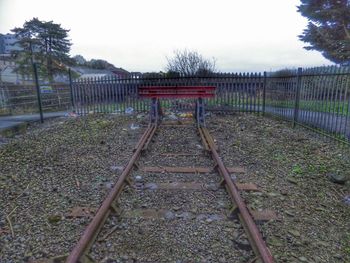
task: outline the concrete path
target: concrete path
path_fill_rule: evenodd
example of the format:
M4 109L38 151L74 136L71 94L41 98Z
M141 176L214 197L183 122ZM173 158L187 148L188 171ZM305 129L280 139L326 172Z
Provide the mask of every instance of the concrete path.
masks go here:
M304 110L299 110L298 122L302 123L325 130L329 132L335 133L342 134L350 141L350 117L330 113L310 111ZM293 120L294 116L294 109L288 108L269 107L271 106L266 107L266 112L283 117L288 119Z
M5 116L0 116L0 131L15 128L18 126L31 122L40 121L40 115L38 114L25 114L25 115ZM47 113L44 113L44 119L46 119L58 117L62 117L67 115L67 112L51 112Z

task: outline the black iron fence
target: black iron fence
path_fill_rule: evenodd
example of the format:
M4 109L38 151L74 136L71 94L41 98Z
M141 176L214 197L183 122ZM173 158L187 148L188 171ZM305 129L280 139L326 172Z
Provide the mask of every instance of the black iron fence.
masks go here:
M126 79L108 78L99 78L78 80L72 84L74 110L79 114L83 114L103 112L113 113L116 112L124 112L130 110L138 112L144 111L148 111L150 103L148 99L142 99L138 97L138 88L146 86L199 86L208 85L217 87L215 99L205 101L207 110L218 111L241 111L260 112L261 96L263 88L263 78L261 74L215 74L217 75L205 78L193 77L167 78L130 78ZM194 101L186 99L180 99L176 100L161 100L162 109L175 111L182 110L193 110Z
M302 125L308 128L315 129L320 132L326 132L326 134L346 142L350 143L350 67L339 67L334 66L330 67L326 67L303 69L299 68L298 71L290 71L281 75L275 74L271 74L267 76L267 80L265 102L265 112L292 121L294 126L298 124Z
M50 113L49 116L59 116L64 115L66 111L71 110L72 100L71 87L69 83L48 81L48 76L39 78L37 63L33 63L33 76L26 76L26 78L15 72L14 70L6 75L0 71L0 121L9 121L14 120L16 116L21 115L22 120L36 120L35 116L40 116L40 119L43 123L44 117L44 113Z
M138 87L145 86L195 86L208 85L216 87L216 99L205 100L207 111L232 112L236 111L245 112L262 113L277 116L292 121L294 126L298 124L321 131L326 131L330 135L345 142L350 142L350 117L349 108L350 98L349 94L350 76L350 67L333 67L325 67L282 71L262 74L258 73L232 74L216 74L209 77L152 78L144 78L132 77L127 79L105 78L84 79L72 83L74 109L79 114L84 114L101 112L116 113L148 111L150 103L148 100L139 98L137 94ZM187 110L192 110L194 105L192 100L182 99L178 100L161 100L163 109L172 111Z
M28 114L39 113L37 90L35 85L31 83L16 84L10 83L0 83L0 115L13 115ZM50 83L40 86L42 110L45 112L62 111L67 111L71 109L71 101L69 85L68 84Z
M81 115L93 113L112 113L145 112L149 110L150 103L148 99L141 99L138 95L138 88L142 86L197 86L208 85L216 87L216 98L205 100L206 111L221 112L244 112L259 113L277 116L290 121L295 125L299 124L309 128L315 129L344 142L350 143L350 67L338 67L334 66L273 72L268 73L216 74L209 77L147 78L132 75L128 78L123 79L110 77L79 79L66 84L57 84L53 83L36 85L32 83L19 85L0 83L0 114L14 114L38 112L38 86L44 112L53 111L72 110ZM166 111L189 111L194 109L194 101L186 99L161 100L162 108Z

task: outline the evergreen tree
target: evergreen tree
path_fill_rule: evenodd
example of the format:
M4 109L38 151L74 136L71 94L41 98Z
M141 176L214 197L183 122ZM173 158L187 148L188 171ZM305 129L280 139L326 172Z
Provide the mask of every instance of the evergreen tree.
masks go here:
M336 63L343 64L350 64L350 0L301 0L301 5L298 6L298 11L310 21L307 27L299 37L303 41L310 44L304 48L310 50L316 50L321 52L324 57Z
M33 18L32 20L25 22L22 28L15 28L10 31L15 33L18 39L18 43L22 48L22 50L16 51L13 52L16 58L18 66L17 66L16 71L23 75L29 75L32 71L32 64L35 60L40 66L40 75L47 76L51 80L55 74L59 74L65 70L64 63L70 63L71 61L69 54L71 43L68 37L69 30L61 28L61 25L51 22L41 21L37 18Z

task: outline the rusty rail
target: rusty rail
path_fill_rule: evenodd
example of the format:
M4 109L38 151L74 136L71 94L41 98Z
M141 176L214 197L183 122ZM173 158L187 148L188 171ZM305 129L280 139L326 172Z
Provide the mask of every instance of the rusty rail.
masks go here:
M113 203L119 195L123 188L126 183L126 180L145 145L147 141L149 141L154 134L157 127L156 125L149 125L145 132L141 137L133 154L127 165L111 190L97 211L94 217L85 230L83 234L76 245L73 249L70 254L66 260L66 263L77 263L86 253L90 248L97 236L106 219L111 211Z
M87 227L76 245L66 260L66 263L75 263L84 261L84 257L86 256L108 216L114 208L113 203L119 196L127 182L127 179L135 163L138 159L143 149L146 149L157 129L157 125L153 124L150 124L139 140L132 156L127 165L111 190L97 211L94 217ZM217 152L217 148L212 137L207 129L203 127L199 127L198 131L206 149L210 151L213 158L217 165L218 171L224 179L225 185L232 199L236 206L239 218L248 236L249 241L254 252L263 263L273 263L274 260L262 237L262 236L251 215L239 193L238 187L232 180L227 169L219 156Z
M239 191L236 185L231 178L223 162L217 153L216 146L214 142L207 129L199 126L200 135L201 133L207 142L203 142L208 145L213 158L217 165L218 171L223 177L225 181L227 189L230 195L238 210L238 215L240 220L248 235L248 238L255 254L261 259L263 263L273 263L274 260L258 228L249 212L247 207L244 202L239 193Z

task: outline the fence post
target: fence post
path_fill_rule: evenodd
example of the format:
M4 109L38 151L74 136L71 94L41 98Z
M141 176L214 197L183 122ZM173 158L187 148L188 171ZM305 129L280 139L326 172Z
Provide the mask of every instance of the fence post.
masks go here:
M69 80L70 94L72 108L74 109L74 101L73 92L72 81L71 68L69 68L68 72L69 76Z
M35 80L37 94L38 106L39 107L40 119L41 123L43 123L44 122L42 106L41 95L40 87L39 82L38 76L37 67L36 63L33 63L34 76Z
M294 114L293 123L293 128L295 127L298 120L299 110L300 95L301 83L302 73L302 69L303 68L299 67L297 73L296 93L295 98Z
M267 78L267 73L268 72L264 71L263 89L263 101L262 110L263 116L265 115L266 99L266 94Z

